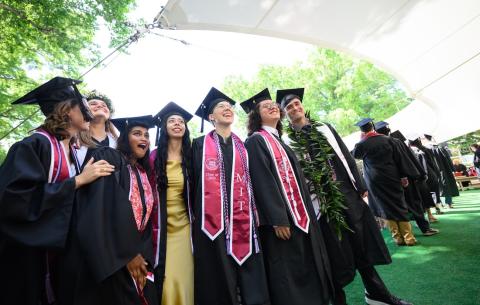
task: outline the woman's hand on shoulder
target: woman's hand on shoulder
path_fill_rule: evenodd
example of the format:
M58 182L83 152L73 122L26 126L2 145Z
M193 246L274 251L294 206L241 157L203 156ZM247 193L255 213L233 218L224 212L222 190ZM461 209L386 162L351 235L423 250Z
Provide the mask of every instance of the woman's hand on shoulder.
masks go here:
M104 160L100 160L95 162L93 156L87 163L84 167L81 173L75 177L76 187L77 188L90 183L101 177L108 176L112 174L115 170L114 166L110 164Z

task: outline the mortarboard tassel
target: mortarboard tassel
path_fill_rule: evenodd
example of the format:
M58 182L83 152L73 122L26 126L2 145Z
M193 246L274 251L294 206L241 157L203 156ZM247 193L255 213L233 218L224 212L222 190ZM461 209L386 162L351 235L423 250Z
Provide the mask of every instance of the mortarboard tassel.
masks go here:
M202 108L203 114L202 112L201 128L200 132L203 133L204 131L204 120L206 112L206 106L202 104Z
M157 124L156 135L155 146L158 147L160 136L159 131L160 133L160 128Z

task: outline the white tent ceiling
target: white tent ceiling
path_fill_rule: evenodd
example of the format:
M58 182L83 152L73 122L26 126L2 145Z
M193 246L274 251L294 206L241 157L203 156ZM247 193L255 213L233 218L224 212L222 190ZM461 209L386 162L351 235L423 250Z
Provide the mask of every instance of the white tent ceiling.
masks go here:
M480 129L480 22L480 0L337 0L333 1L321 0L169 0L159 20L165 28L184 30L212 30L238 32L269 36L300 41L338 50L368 60L396 77L416 100L410 105L389 119L392 130L399 129L405 134L414 132L433 134L438 141L444 141L466 133Z

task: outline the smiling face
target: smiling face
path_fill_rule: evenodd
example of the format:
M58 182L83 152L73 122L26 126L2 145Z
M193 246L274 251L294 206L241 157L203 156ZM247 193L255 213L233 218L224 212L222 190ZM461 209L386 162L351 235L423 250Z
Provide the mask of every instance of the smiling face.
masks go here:
M303 119L305 116L305 112L302 103L298 98L294 98L289 102L285 108L285 111L290 122L296 122Z
M170 138L181 138L184 136L186 127L185 120L179 115L174 114L168 117L166 123L166 129L167 133Z
M216 125L222 125L227 126L232 124L234 120L234 116L233 107L228 101L222 101L215 106L212 112L209 116L209 120L213 122Z
M143 158L147 152L149 148L150 144L149 137L149 133L147 128L140 126L134 126L130 131L128 135L128 139L130 147L134 158L139 159Z
M271 126L276 126L277 122L280 120L281 116L279 105L271 100L265 100L261 102L260 102L257 107L259 107L259 113L263 124Z
M105 121L109 119L110 117L110 111L107 105L104 101L97 99L93 99L88 101L88 105L90 110L93 115L95 120L96 120L100 119Z

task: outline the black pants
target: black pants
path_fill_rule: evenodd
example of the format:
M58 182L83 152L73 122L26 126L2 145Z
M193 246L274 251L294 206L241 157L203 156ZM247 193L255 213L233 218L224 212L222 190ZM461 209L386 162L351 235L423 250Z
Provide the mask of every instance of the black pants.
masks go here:
M375 269L373 265L368 267L357 270L361 274L362 281L367 292L371 295L375 296L379 296L390 295L390 293L387 288L380 276ZM343 287L335 287L335 296L333 302L334 305L347 305L346 296Z
M422 232L422 233L426 233L430 228L430 224L425 218L423 214L420 218L420 216L416 216L414 215L413 217L419 228Z

